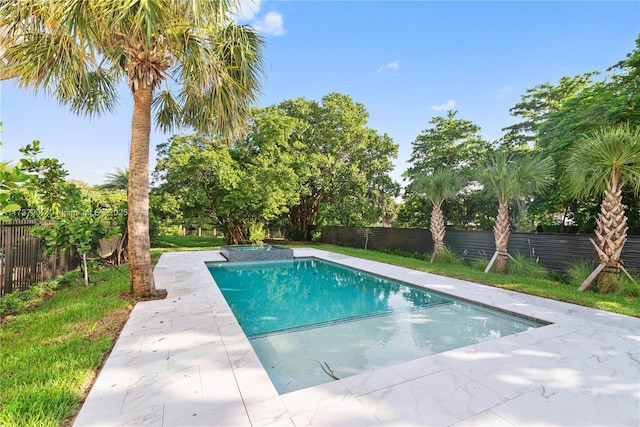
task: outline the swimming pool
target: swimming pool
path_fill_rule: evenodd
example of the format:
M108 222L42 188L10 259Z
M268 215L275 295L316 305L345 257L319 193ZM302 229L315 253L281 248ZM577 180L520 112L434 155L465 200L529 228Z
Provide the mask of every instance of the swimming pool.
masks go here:
M299 258L295 260L241 263L208 263L209 270L279 393L285 393L445 351L520 332L547 324L512 314L491 309L456 298L314 258Z

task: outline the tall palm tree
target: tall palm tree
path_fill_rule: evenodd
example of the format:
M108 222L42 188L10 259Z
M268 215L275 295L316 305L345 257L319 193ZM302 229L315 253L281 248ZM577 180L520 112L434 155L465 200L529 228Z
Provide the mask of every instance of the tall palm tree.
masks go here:
M0 8L0 27L9 41L3 42L0 51L0 61L7 66L5 75L15 77L21 87L51 94L74 112L95 115L116 109L117 81L126 80L134 100L129 163L128 202L128 225L131 287L134 296L147 297L157 294L153 280L150 258L149 223L149 146L153 107L158 128L165 130L190 126L201 132L212 132L231 139L243 130L250 105L256 98L262 72L261 40L252 29L234 23L231 13L237 5L234 0L51 0L8 0Z
M458 173L450 169L437 169L432 173L419 175L412 184L414 193L424 195L431 201L433 207L431 215L430 228L434 247L431 262L432 263L438 254L445 250L444 239L446 231L446 225L442 210L442 206L445 200L456 195L462 186L462 180Z
M622 201L622 189L626 186L636 192L640 191L640 128L631 129L628 125L623 126L604 127L586 134L575 144L568 161L566 171L570 189L578 197L604 194L596 224L595 232L597 243L591 240L596 250L600 263L579 289L584 290L598 275L598 291L609 292L613 290L617 281L617 276L621 268L626 272L621 264L621 255L627 236L627 219Z
M524 156L512 157L503 150L497 150L479 171L479 180L484 186L487 191L493 191L498 199L498 213L494 228L495 252L485 271L489 271L493 263L495 262L497 272L502 273L506 272L506 263L509 256L507 251L510 228L508 209L509 202L526 196L530 196L543 190L550 184L553 177L554 164L551 158L544 158Z

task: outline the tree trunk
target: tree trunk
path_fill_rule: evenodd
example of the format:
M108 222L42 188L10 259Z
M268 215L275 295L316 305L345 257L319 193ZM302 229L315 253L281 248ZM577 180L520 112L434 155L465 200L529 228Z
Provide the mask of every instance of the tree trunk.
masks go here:
M128 251L130 263L130 273L131 289L134 297L144 298L155 297L158 293L155 288L151 263L150 250L149 223L149 155L151 116L151 105L153 93L152 86L140 86L133 94L134 100L129 165L128 198L128 218L127 222L129 242Z
M620 262L621 254L627 239L627 219L623 208L621 191L618 187L617 182L613 182L610 188L606 190L605 197L601 204L601 209L597 219L595 232L597 240L597 250L599 259L601 263L607 266L602 272L599 277L597 287L599 292L604 293L609 293L616 289L620 272Z
M319 209L319 203L320 195L310 195L312 196L303 197L298 205L291 208L290 215L292 226L292 230L291 237L297 240L311 241L311 229L315 222Z
M443 215L442 210L442 201L439 203L434 203L432 212L431 216L430 229L434 246L433 250L433 254L431 258L432 263L437 255L445 249L444 240L446 229Z
M499 202L498 214L494 228L494 235L496 250L499 253L495 263L496 268L496 272L501 273L501 274L506 272L507 255L508 241L510 232L509 227L510 227L508 213L508 203Z

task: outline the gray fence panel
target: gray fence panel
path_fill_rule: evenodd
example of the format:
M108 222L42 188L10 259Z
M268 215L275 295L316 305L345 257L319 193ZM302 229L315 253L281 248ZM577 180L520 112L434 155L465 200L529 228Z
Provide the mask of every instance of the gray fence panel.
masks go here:
M595 239L594 235L580 235L553 233L511 233L508 245L511 255L519 253L533 258L548 270L562 273L579 259L596 264L598 260L589 238ZM370 228L368 248L374 250L385 248L411 252L426 253L432 251L433 247L429 229L381 228ZM478 259L490 259L495 249L493 231L470 231L448 230L445 237L445 245L454 252L462 256L468 262ZM321 242L357 248L364 248L365 240L364 230L351 227L325 227L322 231ZM629 236L622 255L625 267L640 272L640 236Z

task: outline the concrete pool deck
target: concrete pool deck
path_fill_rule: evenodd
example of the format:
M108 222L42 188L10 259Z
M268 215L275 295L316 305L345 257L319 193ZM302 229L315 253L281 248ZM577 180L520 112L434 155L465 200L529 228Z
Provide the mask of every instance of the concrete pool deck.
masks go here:
M163 253L154 271L157 288L168 289L167 299L137 303L73 425L78 426L379 426L640 426L640 319L531 296L315 249L295 248L295 257L312 256L357 268L550 322L548 326L450 351L279 396L206 267L205 261L225 261L218 251Z

